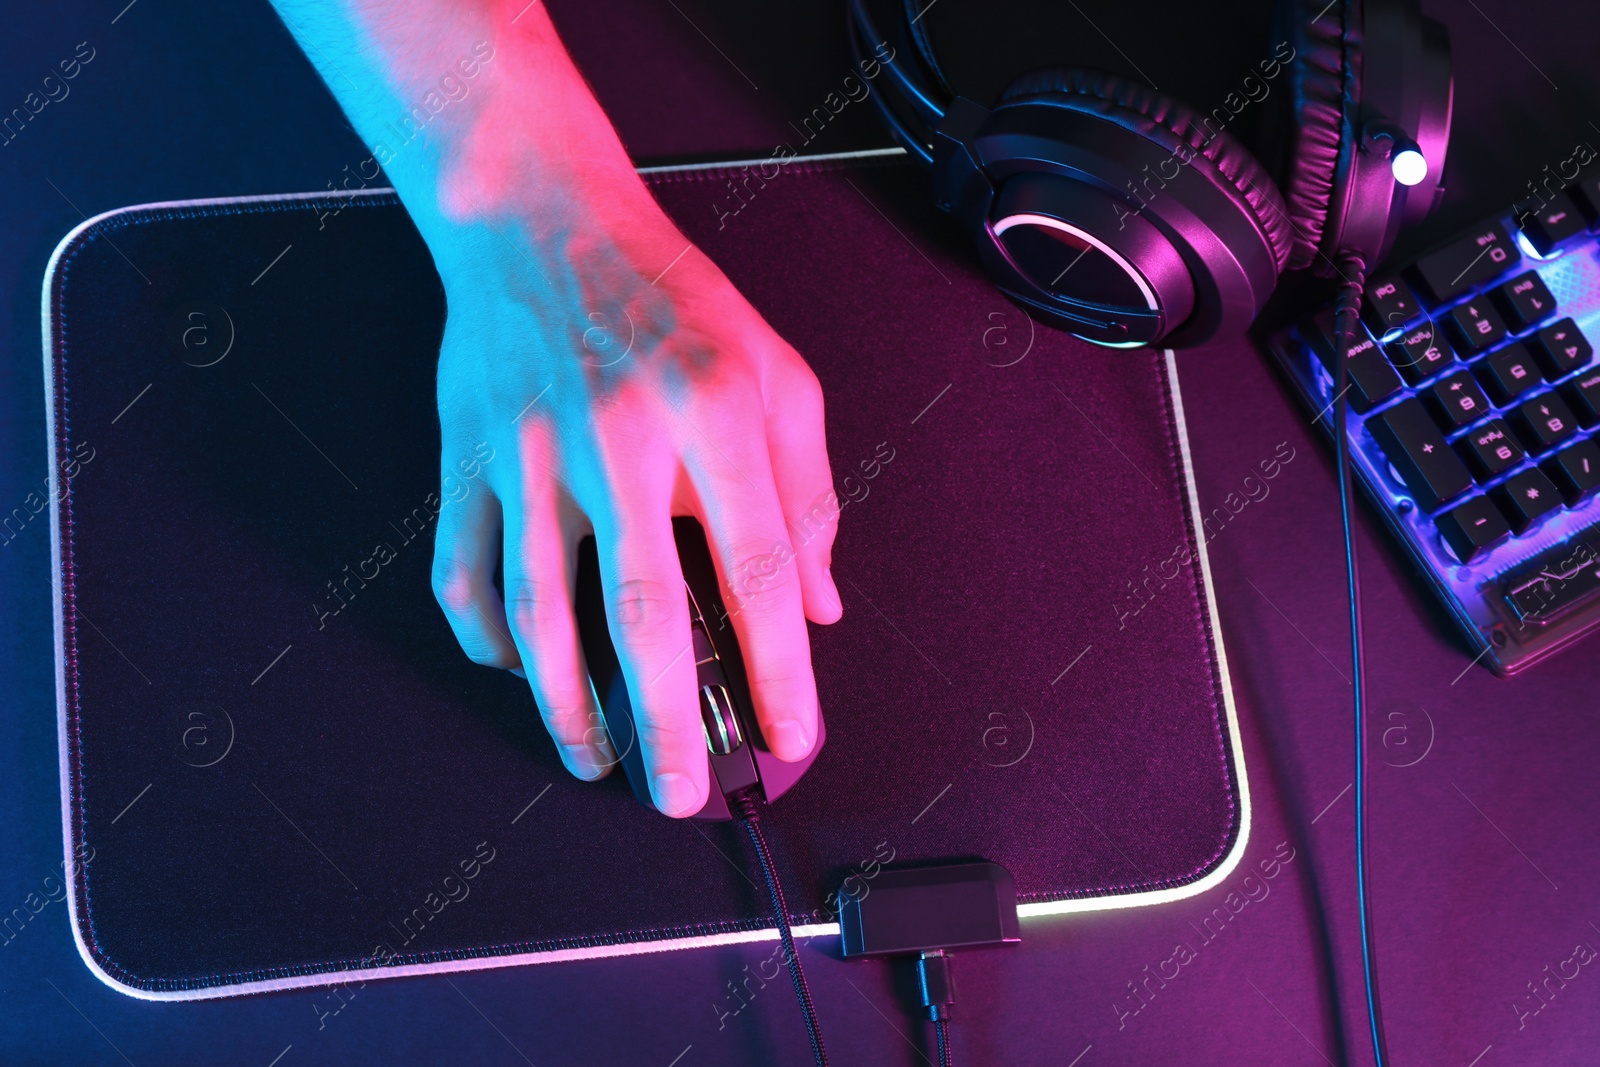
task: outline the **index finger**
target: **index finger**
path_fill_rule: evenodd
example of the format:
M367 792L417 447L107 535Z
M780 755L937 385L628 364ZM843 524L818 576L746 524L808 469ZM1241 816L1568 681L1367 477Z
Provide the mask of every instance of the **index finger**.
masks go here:
M686 590L666 501L640 496L621 486L615 497L624 512L594 523L608 625L633 705L638 738L655 806L664 813L679 818L701 810L709 794L708 750L698 709Z

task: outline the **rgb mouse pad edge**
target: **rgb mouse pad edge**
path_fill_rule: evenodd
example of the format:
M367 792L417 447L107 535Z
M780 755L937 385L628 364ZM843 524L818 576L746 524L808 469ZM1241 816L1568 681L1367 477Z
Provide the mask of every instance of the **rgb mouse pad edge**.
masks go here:
M101 975L135 995L181 998L326 982L353 970L396 974L768 936L763 899L733 862L743 855L732 831L668 820L637 805L619 776L588 786L565 775L521 680L467 662L433 601L428 579L440 487L432 370L445 308L427 253L392 195L137 208L87 227L63 247L49 279L48 368L57 469L57 597L64 801L76 936ZM817 765L768 814L799 924L827 929L841 881L893 863L981 856L1014 872L1025 914L1152 901L1210 884L1243 847L1248 806L1165 358L1099 353L1032 325L933 237L899 167L795 168L723 232L709 206L718 187L703 175L658 178L662 203L817 370L829 402L829 450L844 506L834 560L846 620L810 630L829 742ZM912 247L876 213L881 203L928 248Z

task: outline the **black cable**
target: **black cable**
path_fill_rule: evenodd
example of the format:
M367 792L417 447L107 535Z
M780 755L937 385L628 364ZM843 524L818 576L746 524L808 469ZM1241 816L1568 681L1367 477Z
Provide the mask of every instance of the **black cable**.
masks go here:
M920 952L917 967L922 1004L933 1024L940 1067L950 1067L951 1059L950 1037L948 1029L955 998L955 993L950 953L943 949L931 949Z
M1353 786L1355 809L1356 869L1364 989L1376 1067L1387 1067L1388 1061L1377 982L1369 908L1367 848L1366 757L1368 743L1365 704L1358 569L1352 533L1351 502L1351 468L1346 426L1349 351L1355 338L1359 308L1365 284L1366 266L1359 255L1349 254L1341 257L1340 272L1343 279L1335 309L1336 365L1333 427L1350 612L1355 725L1355 777Z
M938 1063L939 1067L951 1067L951 1060L948 1031L948 1019L938 1018L933 1021L936 1040Z
M771 852L759 822L758 812L753 798L748 795L734 798L733 806L749 837L758 859L776 918L788 968L803 1017L817 1067L828 1067L828 1061L809 988L794 944L786 901Z

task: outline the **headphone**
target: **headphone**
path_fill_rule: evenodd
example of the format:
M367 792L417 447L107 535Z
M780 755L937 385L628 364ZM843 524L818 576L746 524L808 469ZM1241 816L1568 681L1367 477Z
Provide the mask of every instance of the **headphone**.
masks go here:
M936 206L955 216L976 245L984 268L1001 290L1040 319L1091 342L1116 347L1183 347L1244 333L1286 270L1311 267L1324 276L1341 275L1340 262L1377 263L1389 249L1401 225L1421 220L1439 202L1453 98L1448 39L1443 25L1421 16L1418 0L1277 0L1273 52L1240 83L1255 102L1251 82L1280 97L1278 182L1228 127L1245 103L1200 111L1135 80L1088 66L1049 67L1022 74L990 108L952 92L910 0L897 16L899 48L887 52L863 0L849 0L851 46L861 67L879 62L888 76L872 99L908 152L931 171Z
M877 32L863 0L849 0L851 46L863 75L889 74L874 102L906 150L931 171L935 204L958 219L975 243L984 267L1003 292L1040 319L1091 342L1112 347L1189 346L1245 333L1286 270L1309 268L1341 282L1334 320L1333 430L1348 592L1354 690L1356 878L1364 992L1375 1063L1388 1064L1369 907L1366 784L1367 735L1358 571L1353 534L1345 391L1367 269L1389 252L1401 225L1422 220L1439 202L1454 94L1448 39L1442 24L1422 17L1418 0L1275 0L1272 56L1239 83L1252 103L1278 92L1276 181L1227 127L1246 105L1235 92L1210 112L1200 112L1148 85L1089 65L1037 69L1014 79L991 108L953 93L936 60L914 0L902 0L895 50Z

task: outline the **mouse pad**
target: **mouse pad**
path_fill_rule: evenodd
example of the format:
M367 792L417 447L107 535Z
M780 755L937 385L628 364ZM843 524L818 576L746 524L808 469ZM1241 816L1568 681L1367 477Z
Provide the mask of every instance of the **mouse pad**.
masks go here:
M621 774L585 785L563 771L524 682L466 659L432 596L429 564L441 488L433 371L446 307L428 252L392 192L152 204L91 219L61 242L45 280L46 383L54 457L53 510L63 813L74 931L86 962L103 980L136 997L182 999L390 975L615 954L776 936L755 868L734 825L670 820L637 804ZM662 204L816 370L826 393L828 446L842 509L833 567L845 608L841 623L810 629L828 741L813 768L766 816L801 933L834 931L838 890L861 894L886 864L983 858L1013 873L1027 924L1049 914L1172 900L1217 883L1239 858L1250 811L1170 353L1100 349L1033 323L989 286L949 221L929 207L925 178L890 152L858 160L778 161L647 173Z

